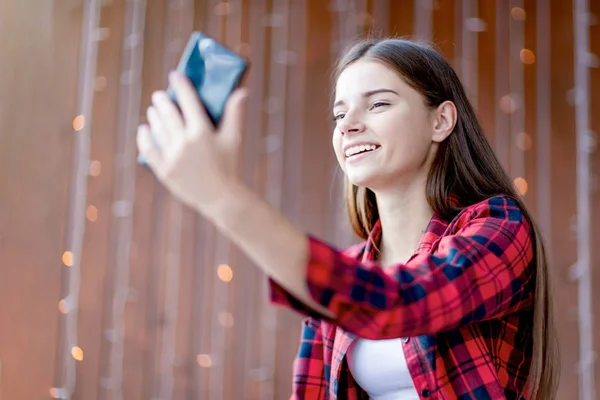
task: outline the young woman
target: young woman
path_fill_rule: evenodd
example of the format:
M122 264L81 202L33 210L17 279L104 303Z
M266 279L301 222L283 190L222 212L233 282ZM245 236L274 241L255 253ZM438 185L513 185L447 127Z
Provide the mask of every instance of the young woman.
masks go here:
M401 39L360 40L340 59L335 80L333 148L347 181L347 202L351 224L364 242L342 252L300 231L235 178L238 144L244 125L245 90L239 90L231 97L222 126L215 132L185 77L170 75L180 101L181 115L163 91L155 93L148 114L149 126L141 126L138 133L139 150L157 176L173 194L200 212L243 249L270 277L273 300L306 315L300 348L294 365L293 399L553 399L556 392L559 364L552 311L551 285L542 240L535 224L487 142L457 75L443 58L429 47Z

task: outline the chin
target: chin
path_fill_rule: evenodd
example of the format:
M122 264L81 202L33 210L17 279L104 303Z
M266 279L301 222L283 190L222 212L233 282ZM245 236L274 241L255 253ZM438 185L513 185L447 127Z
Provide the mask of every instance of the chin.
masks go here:
M376 175L375 177L371 174L358 174L352 173L346 175L348 180L351 184L359 187L363 187L370 188L374 186L378 180Z
M346 175L350 183L355 186L367 188L374 192L385 191L395 187L401 183L398 176L394 175L369 173L370 174L362 173L351 173Z

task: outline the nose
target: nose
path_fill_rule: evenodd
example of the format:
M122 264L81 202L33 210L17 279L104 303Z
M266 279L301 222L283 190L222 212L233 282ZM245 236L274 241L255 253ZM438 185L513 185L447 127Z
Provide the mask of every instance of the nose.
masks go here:
M362 122L355 118L350 117L347 115L339 122L339 129L342 135L357 134L361 133L365 131L365 126Z

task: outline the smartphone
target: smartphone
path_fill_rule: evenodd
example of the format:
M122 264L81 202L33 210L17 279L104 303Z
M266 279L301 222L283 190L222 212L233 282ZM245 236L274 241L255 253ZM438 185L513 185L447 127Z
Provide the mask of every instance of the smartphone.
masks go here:
M240 84L248 67L248 61L243 57L227 48L212 38L200 32L193 32L190 37L177 67L177 71L186 75L194 86L205 109L214 126L218 127L223 115L226 103L231 94ZM170 86L166 92L176 104L177 100L173 90Z

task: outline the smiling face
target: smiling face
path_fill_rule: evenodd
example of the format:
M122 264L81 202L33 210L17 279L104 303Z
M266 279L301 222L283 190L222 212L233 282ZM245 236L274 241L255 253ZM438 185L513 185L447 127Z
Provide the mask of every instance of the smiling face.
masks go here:
M437 124L436 111L427 106L422 96L405 82L397 73L382 63L365 59L360 59L347 67L340 75L336 84L336 95L333 112L336 123L332 141L338 162L352 184L369 188L374 191L383 190L395 185L404 185L417 178L426 176L436 143L443 140L436 129Z

